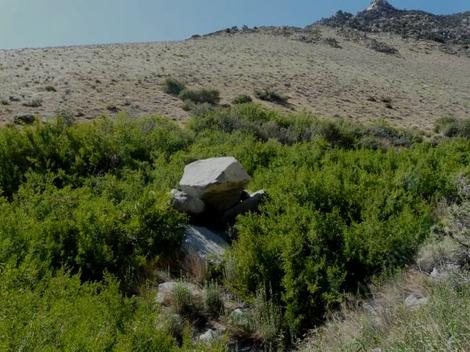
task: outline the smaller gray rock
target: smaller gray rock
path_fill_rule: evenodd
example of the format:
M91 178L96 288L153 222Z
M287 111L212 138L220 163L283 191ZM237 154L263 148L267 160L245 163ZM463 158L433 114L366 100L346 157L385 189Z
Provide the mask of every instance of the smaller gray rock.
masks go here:
M405 300L405 307L409 309L416 309L428 303L428 298L426 297L424 297L418 294L410 294Z
M198 215L203 213L205 209L205 205L203 201L197 198L192 196L185 192L174 189L171 192L172 198L171 203L173 207L179 211L194 215Z
M216 330L208 329L205 333L201 334L198 338L198 340L205 342L211 342L215 340L219 337L219 335Z
M188 225L185 230L184 238L181 249L184 254L188 257L204 263L215 264L220 263L225 252L229 245L221 235L204 227Z
M449 278L460 270L460 266L455 264L446 264L446 265L435 267L430 274L431 279L435 281L444 281L449 279Z

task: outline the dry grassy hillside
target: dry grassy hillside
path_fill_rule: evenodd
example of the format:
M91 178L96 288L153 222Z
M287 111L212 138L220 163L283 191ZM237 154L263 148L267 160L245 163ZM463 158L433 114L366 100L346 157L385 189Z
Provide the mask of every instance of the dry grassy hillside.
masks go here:
M326 117L337 116L362 121L384 118L404 126L430 130L434 120L443 116L470 117L470 58L445 53L433 42L406 40L383 33L373 37L398 49L398 55L385 54L370 49L362 40L352 40L328 27L318 27L323 39L313 42L297 40L292 36L279 35L266 30L240 32L233 34L221 34L172 43L127 44L60 48L9 50L0 51L0 118L2 122L12 121L17 114L34 113L46 118L59 114L70 114L80 119L93 118L101 114L113 114L120 110L127 111L132 115L160 114L183 121L188 115L181 107L181 101L162 92L160 84L165 77L174 77L183 80L191 87L213 87L219 89L224 103L229 103L237 94L252 94L255 88L272 87L290 97L291 109L298 111L306 110ZM341 48L330 45L334 37Z

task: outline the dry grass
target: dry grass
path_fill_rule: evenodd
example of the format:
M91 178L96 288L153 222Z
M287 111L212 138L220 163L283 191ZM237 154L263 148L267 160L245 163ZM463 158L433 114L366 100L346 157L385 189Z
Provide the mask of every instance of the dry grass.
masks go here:
M347 307L339 314L335 316L322 328L314 332L306 341L299 350L304 351L407 351L470 351L470 327L467 320L470 315L470 274L458 274L445 281L434 282L422 273L413 272L389 283L375 292L373 300L363 303L361 307ZM413 292L428 298L427 304L414 309L407 308L404 303L407 296Z
M368 121L385 118L404 126L432 130L433 121L444 116L463 117L470 115L470 59L443 53L434 43L406 41L394 36L380 35L375 38L399 49L401 57L379 53L370 49L363 43L345 38L332 29L321 27L318 32L322 37L335 39L342 49L335 48L320 40L308 43L267 32L227 34L179 42L166 43L131 44L0 51L0 91L3 97L12 97L7 105L0 105L0 121L11 121L19 113L37 113L46 118L63 111L71 111L80 120L111 113L106 107L113 106L134 116L157 113L178 120L184 120L189 114L182 109L179 99L163 92L161 84L168 77L179 79L194 89L213 87L221 92L222 103L229 103L240 94L251 94L254 90L270 87L290 97L288 107L277 107L283 109L306 110L322 116L339 116L361 121ZM42 106L28 107L21 105L33 99L42 99ZM394 103L390 109L381 100L382 96L390 97ZM52 86L57 90L53 95L45 90L45 86Z

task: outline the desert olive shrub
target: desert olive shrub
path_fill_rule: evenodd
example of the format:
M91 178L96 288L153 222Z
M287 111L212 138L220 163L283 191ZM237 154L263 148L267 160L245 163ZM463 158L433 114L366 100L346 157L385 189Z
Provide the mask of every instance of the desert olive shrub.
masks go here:
M188 101L197 104L202 104L207 103L213 105L217 105L220 101L220 94L218 90L212 89L200 89L196 90L190 89L183 89L179 94L179 98L184 101Z
M63 119L59 118L54 123L39 123L21 128L13 126L5 127L0 129L0 187L5 195L10 197L24 180L28 170L43 174L52 173L56 174L56 183L77 185L89 176L97 176L127 168L138 169L144 165L149 165L159 156L166 157L188 146L191 141L190 133L182 130L169 121L161 118L132 119L122 116L114 120L103 118L87 124L68 126Z
M281 105L287 105L288 101L288 97L272 88L265 88L267 89L255 90L255 95L258 99L274 103Z
M163 90L166 93L172 95L177 96L187 87L184 83L177 80L173 78L166 78L162 84Z
M456 173L470 173L470 143L465 139L449 140L434 146L386 126L372 131L340 121L330 122L303 115L283 115L252 104L245 104L229 109L215 109L194 117L188 129L157 118L135 119L100 119L92 123L69 126L60 119L54 123L22 127L0 128L0 185L5 197L0 200L0 268L10 267L14 270L31 266L37 268L39 279L30 281L23 293L33 299L47 295L40 289L49 290L48 277L55 277L65 267L85 288L106 284L106 272L116 277L115 285L129 293L135 292L140 281L158 257L171 256L179 245L184 218L168 206L168 192L177 182L186 163L203 158L228 155L238 158L253 178L249 189L266 189L269 196L259 214L249 214L238 217L233 248L227 255L232 268L226 280L227 286L256 305L257 292L267 292L265 300L270 308L259 316L267 322L260 336L268 341L275 333L295 334L321 321L329 309L337 306L345 292L355 292L373 276L407 263L433 224L432 210L435 202L444 197L455 197L455 186L451 181ZM166 343L154 329L152 305L132 310L128 325L120 316L111 317L124 336L112 339L113 348L156 350L153 346ZM16 311L11 310L6 320L15 319ZM90 315L89 325L101 320ZM378 147L363 138L372 136ZM410 143L393 142L408 137ZM13 297L15 289L12 284L8 290ZM67 333L79 333L67 326ZM190 343L182 341L182 349ZM64 307L64 316L71 313ZM276 312L283 316L280 323ZM106 291L100 286L98 293Z
M250 103L254 100L248 95L242 94L237 96L233 99L232 103L236 105L237 104L245 104Z
M259 289L271 289L274 297L284 308L284 321L290 331L296 332L309 325L321 322L325 313L341 301L344 292L355 292L374 275L405 264L411 258L427 235L433 222L432 205L436 200L452 194L455 190L448 175L461 167L460 161L465 160L469 145L456 143L433 148L427 145L419 145L412 149L397 151L331 149L320 144L299 144L288 148L281 161L275 158L269 168L255 171L255 187L263 185L270 197L260 215L251 214L240 217L236 226L239 237L230 253L230 261L235 267L227 283L244 295L251 296Z
M117 281L108 276L100 283L81 283L80 278L63 272L41 276L35 267L22 265L17 269L7 266L0 269L0 297L2 301L0 308L0 347L1 351L50 349L59 350L87 350L91 351L118 350L131 350L118 348L132 341L139 347L145 345L154 348L138 350L172 351L175 344L171 338L167 337L164 331L157 331L154 322L144 323L143 319L155 319L158 315L157 307L147 299L125 298L120 294ZM139 325L145 326L145 329L137 330L130 328ZM147 316L139 314L144 308Z
M207 351L220 352L225 351L223 343L215 343L210 346L193 342L191 338L191 331L187 328L180 343L170 335L166 328L158 324L163 318L161 311L152 295L135 296L130 298L125 297L120 293L118 281L108 275L100 282L91 282L83 283L77 275L72 276L60 270L54 274L41 274L42 270L30 264L16 268L6 265L0 269L0 332L0 350L5 351L27 350L104 351L155 351L162 352Z
M105 272L110 272L120 278L123 289L130 290L145 276L146 263L158 256L172 256L181 240L181 228L185 218L170 208L165 193L152 191L137 184L142 178L137 178L132 181L128 178L120 182L123 189L114 189L112 194L85 186L74 189L69 186L60 189L47 184L43 189L32 181L22 185L14 201L10 203L3 201L0 206L2 209L0 231L2 235L2 247L0 251L0 262L22 263L33 257L53 268L65 267L80 275L85 280L101 280ZM95 182L111 182L99 179ZM131 192L137 191L137 196Z
M281 114L275 111L269 110L255 104L246 104L228 108L220 108L216 110L206 111L195 116L191 122L190 127L197 132L216 129L224 132L231 133L238 131L255 136L263 141L274 139L284 144L315 141L321 139L335 146L346 148L363 147L374 149L393 147L408 147L423 140L418 134L408 131L396 129L382 121L374 125L364 126L349 123L342 120L335 121L322 119L306 114Z

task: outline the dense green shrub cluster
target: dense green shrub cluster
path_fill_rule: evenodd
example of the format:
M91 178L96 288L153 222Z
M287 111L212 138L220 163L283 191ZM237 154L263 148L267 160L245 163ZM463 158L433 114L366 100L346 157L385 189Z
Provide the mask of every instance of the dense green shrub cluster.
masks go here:
M220 101L220 94L218 90L212 89L201 89L197 90L185 89L180 92L179 97L181 100L191 102L195 104L201 104L208 103L206 104L217 105Z
M253 104L244 104L231 108L212 109L194 117L189 127L183 128L160 118L100 120L90 123L70 126L62 120L21 127L0 128L0 186L3 196L0 203L0 296L7 303L0 306L0 337L6 349L18 349L24 335L25 343L67 349L87 341L98 349L131 350L134 343L141 350L177 350L174 341L165 337L155 323L159 316L155 308L143 298L122 298L139 290L139 285L159 258L173 256L181 240L181 226L186 220L168 206L168 192L178 181L186 163L202 158L230 155L238 158L253 178L251 189L266 189L269 196L260 213L240 216L235 226L235 241L226 261L225 285L255 305L260 292L264 292L265 309L260 310L264 328L259 334L264 341L276 336L294 334L321 321L328 310L342 300L344 293L355 292L372 277L407 263L433 224L433 210L436 200L455 196L454 175L470 172L470 141L463 139L448 140L436 145L423 142L415 134L397 130L386 125L356 126L340 121L333 122L302 115L282 115ZM206 303L214 315L219 314L218 292L211 292ZM29 320L38 333L28 334L26 327ZM96 333L102 330L105 337L98 339ZM83 314L74 311L83 306ZM92 313L87 306L98 307Z
M173 78L166 78L162 85L163 89L164 92L171 95L178 96L186 87L184 83L177 80Z
M286 105L288 102L288 97L281 93L271 88L265 88L267 89L255 90L255 95L258 99L282 105Z
M364 147L375 149L383 147L396 146L410 147L413 143L421 141L421 137L417 134L410 131L396 129L383 122L368 126L363 126L346 122L342 120L336 121L321 119L305 114L283 114L265 109L258 105L252 104L247 104L227 109L223 108L208 110L199 115L192 121L191 128L198 132L216 129L228 133L237 131L254 136L263 141L273 139L285 144L323 140L332 145L345 148Z

